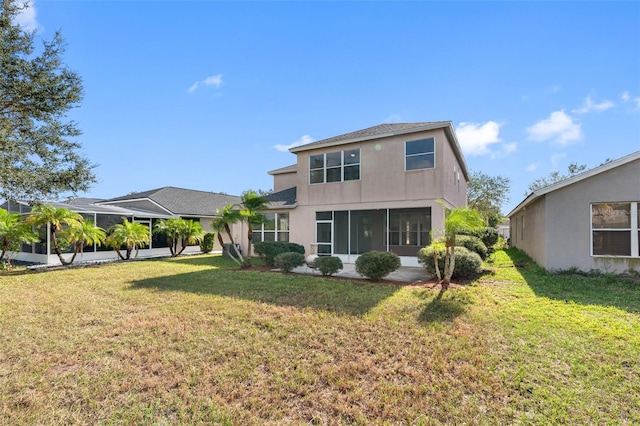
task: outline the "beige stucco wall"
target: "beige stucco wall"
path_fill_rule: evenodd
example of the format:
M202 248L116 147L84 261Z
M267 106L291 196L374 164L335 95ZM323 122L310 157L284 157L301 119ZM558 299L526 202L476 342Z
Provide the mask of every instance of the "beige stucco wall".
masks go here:
M368 203L418 201L441 199L451 205L462 206L466 205L466 196L467 184L461 172L460 187L454 181L454 168L459 171L459 165L443 130L438 129L407 135L402 135L307 151L299 152L297 161L298 169L296 185L298 206L317 206ZM355 181L309 184L309 156L318 154L356 148L360 148L360 180ZM435 137L435 168L422 170L405 171L405 141Z
M546 200L544 196L529 205L517 214L511 217L510 224L510 236L512 245L519 248L524 251L537 263L545 266L547 253L546 248L547 235L544 231L546 228Z
M273 175L274 182L273 187L274 192L276 192L291 188L297 186L297 174L294 170L294 172L281 173Z
M640 259L609 256L591 256L591 203L614 202L640 202L640 159L626 164L575 183L547 194L543 203L543 212L536 210L535 204L526 207L526 211L516 212L512 220L524 213L527 228L524 241L520 241L514 244L525 251L540 264L548 269L567 269L573 267L586 271L593 269L610 272L622 272L630 268L640 269ZM543 216L545 220L536 224L535 220L536 216ZM514 229L512 224L512 243ZM544 251L545 256L538 255Z

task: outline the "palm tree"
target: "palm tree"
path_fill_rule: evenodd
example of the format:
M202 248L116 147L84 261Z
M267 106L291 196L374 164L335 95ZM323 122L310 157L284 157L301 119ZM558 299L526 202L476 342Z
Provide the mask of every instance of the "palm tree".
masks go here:
M30 225L39 226L49 226L49 230L54 250L62 265L67 265L71 263L63 258L62 252L58 243L57 237L58 233L69 227L79 227L84 220L82 216L65 208L59 208L49 205L36 205L27 219L27 221Z
M242 208L240 212L243 217L247 222L248 226L248 242L247 255L242 265L246 267L251 267L251 259L252 241L253 233L252 229L254 225L262 224L268 222L266 216L261 211L267 210L267 201L253 190L248 190L241 195L241 200Z
M180 229L182 226L181 221L184 219L173 217L158 221L154 227L153 233L165 233L167 241L170 251L172 257L177 256L178 244L180 240Z
M227 252L229 256L240 265L244 264L244 259L237 247L231 232L230 225L241 221L243 218L240 212L234 204L228 204L221 210L217 208L216 213L218 217L213 220L212 225L214 230L217 231L218 240L223 250ZM225 231L231 243L231 246L235 252L235 256L230 253L224 243L221 232Z
M177 256L181 254L189 244L199 244L202 240L205 233L204 229L200 223L192 220L181 219L181 225L179 231L179 237L181 240L181 250L174 256Z
M87 220L88 221L83 221L76 225L71 226L60 233L60 236L73 246L74 250L69 263L73 263L78 253L82 253L85 244L90 245L95 245L100 246L105 242L106 234L104 230L93 223L93 221Z
M444 231L445 245L445 263L443 276L441 281L442 291L447 291L455 266L455 239L457 234L467 231L475 231L486 226L483 218L476 210L464 207L452 209L445 208L445 227ZM438 264L437 254L434 253L436 268ZM436 269L439 278L439 269Z
M23 220L23 216L18 213L8 213L7 210L0 208L0 260L4 259L5 255L9 252L18 251L21 243L30 244L39 240L38 236L29 224ZM10 263L10 258L7 256L7 262Z
M110 233L106 239L106 245L114 249L118 255L122 260L130 260L131 252L135 249L136 252L135 257L137 257L139 248L141 248L149 245L150 237L149 227L141 223L134 222L130 222L125 218L123 218L123 223L114 225L109 229ZM125 249L125 255L123 256L120 250L124 245Z

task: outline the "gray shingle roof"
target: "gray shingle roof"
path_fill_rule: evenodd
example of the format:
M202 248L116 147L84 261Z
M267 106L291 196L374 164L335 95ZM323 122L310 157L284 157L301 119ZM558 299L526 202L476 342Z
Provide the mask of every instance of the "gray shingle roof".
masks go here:
M175 215L188 216L214 216L217 209L221 209L228 204L236 204L240 202L240 197L231 195L195 190L185 189L168 186L151 190L126 195L99 202L99 204L117 204L122 206L126 206L126 201L131 201L143 199L148 199L158 204Z
M447 121L439 121L435 122L398 123L387 123L348 133L299 146L290 149L291 152L303 151L314 148L337 143L381 137L397 134L407 133L412 131L416 131L422 128L435 128L449 126L451 122Z
M281 191L270 194L264 197L268 204L270 209L280 208L295 207L297 200L297 187L293 187Z
M286 173L296 172L297 170L297 163L295 164L269 171L268 174L272 175Z

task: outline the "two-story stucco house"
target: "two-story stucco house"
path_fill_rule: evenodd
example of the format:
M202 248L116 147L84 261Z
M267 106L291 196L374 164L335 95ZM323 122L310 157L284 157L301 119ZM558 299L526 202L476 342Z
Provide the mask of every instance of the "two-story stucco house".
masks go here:
M334 255L349 263L354 262L358 255L373 250L394 252L400 256L403 264L417 266L417 251L429 243L432 229L436 235L444 228L444 208L438 201L450 208L465 206L469 175L451 121L383 124L289 149L297 158L296 164L268 172L274 177L274 193L267 198L270 203L270 223L254 228L254 242L265 240L291 241L304 245L308 254Z

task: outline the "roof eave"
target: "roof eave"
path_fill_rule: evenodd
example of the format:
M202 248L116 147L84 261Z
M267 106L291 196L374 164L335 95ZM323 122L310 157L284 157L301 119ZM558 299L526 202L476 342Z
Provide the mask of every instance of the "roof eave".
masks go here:
M293 153L324 148L329 147L349 144L359 142L379 139L398 135L414 133L441 128L451 127L451 121L446 122L440 122L422 126L390 132L381 133L379 134L354 138L346 139L338 141L323 143L318 144L314 142L307 145L303 145L291 148L288 150Z

